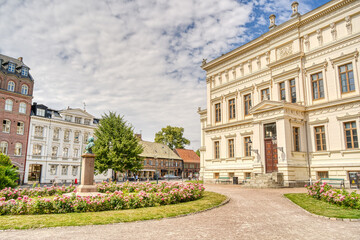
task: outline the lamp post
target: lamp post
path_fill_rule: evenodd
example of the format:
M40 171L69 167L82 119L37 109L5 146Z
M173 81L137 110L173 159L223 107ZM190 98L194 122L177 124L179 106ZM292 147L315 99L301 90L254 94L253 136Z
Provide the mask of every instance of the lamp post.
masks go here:
M155 175L156 173L156 181L158 185L158 166L157 155L155 152L155 157L154 155L155 160L156 170ZM156 150L154 151L156 152Z

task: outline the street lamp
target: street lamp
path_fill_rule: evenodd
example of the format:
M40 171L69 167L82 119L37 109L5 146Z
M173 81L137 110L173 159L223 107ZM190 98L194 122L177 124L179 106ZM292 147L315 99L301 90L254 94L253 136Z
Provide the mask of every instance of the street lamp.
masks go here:
M253 152L258 155L259 153L258 154L258 149L252 149L252 143L251 138L248 142L249 145L250 143L250 151Z

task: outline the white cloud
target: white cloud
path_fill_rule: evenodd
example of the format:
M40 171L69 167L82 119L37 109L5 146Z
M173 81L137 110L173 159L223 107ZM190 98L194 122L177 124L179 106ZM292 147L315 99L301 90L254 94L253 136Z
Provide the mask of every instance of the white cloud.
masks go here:
M64 0L53 1L47 0L15 1L0 2L0 27L2 34L0 41L0 53L14 57L23 56L25 62L30 68L35 81L34 101L56 108L82 107L82 101L86 101L88 111L98 117L104 112L115 111L124 116L135 128L136 132L142 131L144 139L153 140L155 132L168 125L185 127L185 136L192 141L191 147L195 149L200 146L200 127L199 118L196 112L198 106L205 107L206 95L205 72L201 70L200 65L203 58L210 59L230 50L234 46L247 40L245 24L250 20L254 5L251 1L247 4L231 0L212 0L204 1L198 0L168 1L164 0L132 1L80 1ZM284 9L282 4L290 5L288 0L269 1L264 11ZM265 22L262 16L261 23Z

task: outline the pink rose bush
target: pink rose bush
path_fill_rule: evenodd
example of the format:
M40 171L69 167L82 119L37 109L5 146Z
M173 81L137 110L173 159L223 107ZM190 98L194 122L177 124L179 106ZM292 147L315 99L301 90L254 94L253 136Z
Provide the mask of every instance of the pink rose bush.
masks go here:
M308 195L309 195L317 199L321 200L341 206L347 207L355 209L360 209L360 194L358 194L354 191L350 193L348 192L344 189L335 189L330 185L326 183L322 183L322 184L318 181L313 184L314 185L307 186L305 185L308 191Z
M190 183L162 183L158 184L144 183L129 183L127 182L123 184L105 183L98 187L105 195L83 197L75 195L76 189L73 190L74 194L70 196L66 196L55 193L52 198L40 198L34 195L35 199L25 195L14 194L15 198L0 197L0 215L14 215L37 214L69 213L74 212L91 212L126 209L131 209L164 205L173 204L195 200L201 198L205 189L202 184Z
M65 187L66 186L58 187L53 187L55 186L47 187L46 184L43 188L39 187L28 189L30 188L25 188L21 189L21 188L17 189L11 188L5 188L0 191L0 199L4 197L6 199L4 200L16 199L20 197L26 196L31 197L36 197L40 196L41 197L52 196L56 194L60 195L66 193L70 193L75 191L76 187L72 185Z

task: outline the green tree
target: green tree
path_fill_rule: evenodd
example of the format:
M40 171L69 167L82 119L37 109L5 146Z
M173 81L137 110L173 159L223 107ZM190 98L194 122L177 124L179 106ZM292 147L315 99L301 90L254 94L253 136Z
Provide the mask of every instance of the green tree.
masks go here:
M114 170L115 172L124 172L128 170L134 172L139 171L142 167L142 158L138 155L142 153L143 149L139 142L139 140L134 136L133 127L126 122L121 116L113 112L111 112L102 116L99 125L94 134L95 136L93 151L96 155L95 162L95 169L97 173L103 173L110 169Z
M200 149L198 149L197 148L196 153L200 158Z
M176 127L168 126L166 128L162 128L161 131L157 132L155 135L155 142L160 143L166 144L168 147L172 149L179 148L183 149L185 146L190 144L190 141L184 137L183 136L184 128L180 127Z
M17 185L16 181L18 180L18 172L16 167L12 165L10 158L6 155L2 153L0 153L0 190L6 187L16 187Z

